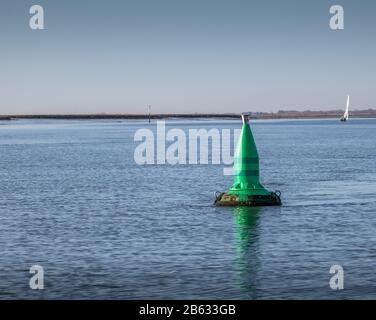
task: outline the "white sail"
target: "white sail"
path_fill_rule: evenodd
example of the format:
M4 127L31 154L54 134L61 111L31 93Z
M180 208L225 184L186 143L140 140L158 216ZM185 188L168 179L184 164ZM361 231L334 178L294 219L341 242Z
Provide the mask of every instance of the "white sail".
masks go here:
M347 99L347 103L345 112L341 119L341 121L347 121L349 118L349 108L350 96L348 95Z
M344 117L347 121L349 117L349 108L350 96L347 97L347 101L346 110L344 116Z

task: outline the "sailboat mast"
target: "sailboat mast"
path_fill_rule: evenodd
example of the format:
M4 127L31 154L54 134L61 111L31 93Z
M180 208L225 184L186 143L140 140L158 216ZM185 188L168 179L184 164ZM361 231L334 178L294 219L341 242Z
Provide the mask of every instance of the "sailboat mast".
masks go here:
M345 117L347 121L349 117L349 107L350 97L348 94L347 101L346 109L344 117Z
M350 97L348 94L347 98L347 102L345 111L343 115L340 119L340 121L344 122L348 121L349 117L349 107L350 101Z

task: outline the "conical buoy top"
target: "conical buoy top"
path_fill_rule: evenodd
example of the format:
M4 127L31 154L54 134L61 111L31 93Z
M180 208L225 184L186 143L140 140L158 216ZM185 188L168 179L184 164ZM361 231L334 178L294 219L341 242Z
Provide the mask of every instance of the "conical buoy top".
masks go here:
M243 113L242 116L243 123L236 149L234 157L234 180L233 184L227 193L217 193L216 196L215 204L219 206L277 206L281 205L280 195L280 191L270 192L264 188L260 181L259 156L252 132L249 123L249 113Z
M269 195L270 193L260 183L259 157L257 149L249 123L249 115L243 112L242 116L243 124L234 157L234 182L229 192L230 194L251 195Z

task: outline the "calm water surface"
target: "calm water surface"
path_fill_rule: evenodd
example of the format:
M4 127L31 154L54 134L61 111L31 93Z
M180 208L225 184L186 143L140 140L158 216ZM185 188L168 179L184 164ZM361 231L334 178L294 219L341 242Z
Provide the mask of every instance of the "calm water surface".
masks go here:
M256 121L251 124L259 151L262 181L267 188L282 190L283 206L247 209L217 208L212 205L215 190L225 191L232 184L232 177L223 175L223 165L137 165L134 160L134 134L138 128L156 128L143 122L115 121L91 121L23 120L0 123L0 298L53 299L57 298L174 299L207 298L242 299L289 298L337 299L342 298L376 298L376 119L353 119L344 125L334 120ZM202 128L236 129L240 127L240 121L206 121L167 121L169 128L193 129ZM345 290L339 292L329 289L329 269L332 264L341 264L345 271ZM35 264L43 265L45 274L45 289L39 292L29 289L29 267Z

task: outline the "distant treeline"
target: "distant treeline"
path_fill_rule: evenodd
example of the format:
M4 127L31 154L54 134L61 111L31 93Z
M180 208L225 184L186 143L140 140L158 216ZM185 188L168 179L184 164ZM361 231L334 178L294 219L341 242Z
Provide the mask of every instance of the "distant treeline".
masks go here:
M68 120L70 119L74 120L87 119L148 119L150 115L146 114L54 114L48 115L6 115L0 116L0 120L32 119L64 119ZM287 111L281 110L277 112L249 112L252 119L288 119L311 118L333 118L342 116L344 110L318 111L293 111L295 110ZM195 113L191 114L151 114L150 118L153 119L180 118L211 118L234 119L239 118L240 114L232 113L217 114L203 113ZM376 117L376 109L368 109L366 110L356 110L350 111L350 116L355 117Z
M301 118L332 118L341 117L345 111L343 110L316 111L307 110L305 111L297 111L293 110L285 111L281 110L275 113L255 112L251 112L251 117L255 118L264 119L278 119ZM376 109L368 109L366 110L354 110L350 111L350 116L357 117L376 117Z

